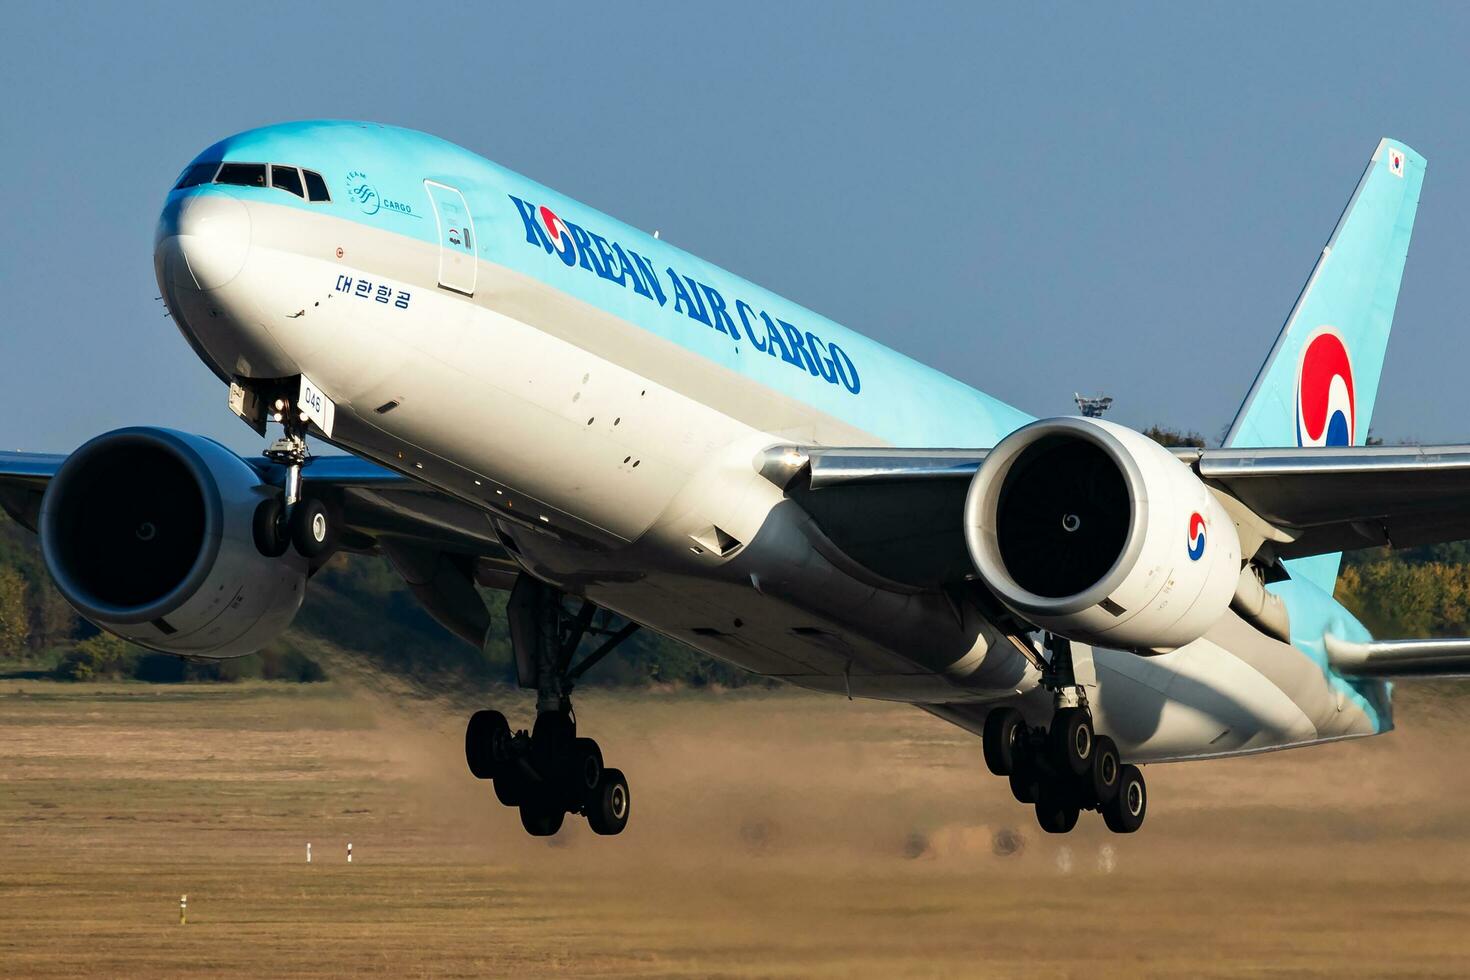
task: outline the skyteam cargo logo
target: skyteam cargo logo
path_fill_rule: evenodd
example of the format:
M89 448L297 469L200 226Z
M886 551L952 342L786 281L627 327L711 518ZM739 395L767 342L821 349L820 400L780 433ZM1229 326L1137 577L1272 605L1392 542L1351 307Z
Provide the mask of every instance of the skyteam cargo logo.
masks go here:
M632 249L564 219L545 206L538 206L508 194L523 221L527 244L559 258L567 268L580 268L637 295L729 338L738 353L740 344L748 343L753 349L855 394L862 388L857 366L838 344L828 342L811 330L804 330L737 297L733 301L714 286L701 282L668 266L660 273L650 260Z
M1198 561L1204 554L1206 543L1206 522L1200 513L1194 512L1189 519L1188 546L1187 550L1189 557L1192 561Z
M1297 376L1296 407L1296 432L1298 445L1303 447L1348 446L1353 444L1355 429L1355 388L1351 361L1343 339L1335 328L1324 325L1311 335L1303 350Z

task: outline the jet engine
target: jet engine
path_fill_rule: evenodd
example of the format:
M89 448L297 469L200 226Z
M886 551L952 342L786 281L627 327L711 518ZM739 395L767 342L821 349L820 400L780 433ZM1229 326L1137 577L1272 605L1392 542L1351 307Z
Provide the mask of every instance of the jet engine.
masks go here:
M1119 425L1094 419L1058 418L1035 422L1005 437L989 454L971 482L965 509L966 544L981 578L1011 611L1041 628L1081 642L1146 652L1163 652L1196 640L1229 608L1241 570L1241 549L1235 525L1215 496L1186 464L1145 436Z
M71 454L53 478L42 502L39 529L43 558L59 591L82 615L100 627L136 643L169 653L215 658L237 657L257 650L287 628L303 602L307 563L291 549L280 557L268 557L257 547L254 526L262 504L278 496L243 459L209 439L165 429L125 428L96 437Z

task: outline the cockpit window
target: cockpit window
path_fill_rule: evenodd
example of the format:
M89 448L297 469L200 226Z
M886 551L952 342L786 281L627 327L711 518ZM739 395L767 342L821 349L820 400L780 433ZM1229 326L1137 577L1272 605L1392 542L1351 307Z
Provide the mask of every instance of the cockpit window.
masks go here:
M264 164L235 163L224 163L215 179L215 183L252 187L266 187L266 168Z
M180 178L174 189L182 189L210 183L213 179L220 166L219 161L204 162L196 163L188 167Z
M283 165L271 164L271 187L287 191L299 197L305 197L300 172L297 168Z
M303 170L306 188L308 192L309 200L315 202L326 202L331 200L325 182L319 173L311 170Z
M274 188L314 202L329 202L331 198L325 182L320 173L282 164L220 162L216 161L191 164L177 182L175 190L183 189L211 183L249 187Z

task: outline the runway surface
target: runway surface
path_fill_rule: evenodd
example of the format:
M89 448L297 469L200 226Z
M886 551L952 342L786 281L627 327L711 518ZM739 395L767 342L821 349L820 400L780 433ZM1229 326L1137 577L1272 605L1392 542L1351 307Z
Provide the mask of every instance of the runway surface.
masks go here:
M1383 738L1233 761L1148 767L1151 813L1141 834L1117 838L1091 813L1069 837L1047 837L982 764L977 740L911 708L789 693L582 693L579 720L632 782L633 820L622 838L596 838L578 818L553 840L532 840L462 764L463 704L408 699L370 684L197 686L75 685L9 680L0 685L0 971L9 976L428 976L551 975L758 976L1463 975L1470 971L1470 694L1447 688L1401 691L1398 732ZM529 699L503 691L521 722ZM188 924L177 922L180 895L188 894Z

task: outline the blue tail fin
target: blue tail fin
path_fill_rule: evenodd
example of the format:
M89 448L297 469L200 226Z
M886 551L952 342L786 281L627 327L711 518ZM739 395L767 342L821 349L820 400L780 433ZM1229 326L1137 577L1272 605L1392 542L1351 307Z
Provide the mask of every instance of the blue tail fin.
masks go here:
M1227 434L1224 445L1244 448L1361 445L1367 437L1426 166L1426 159L1399 141L1382 139ZM1310 581L1329 593L1333 592L1341 555L1334 554L1290 561L1291 576Z

